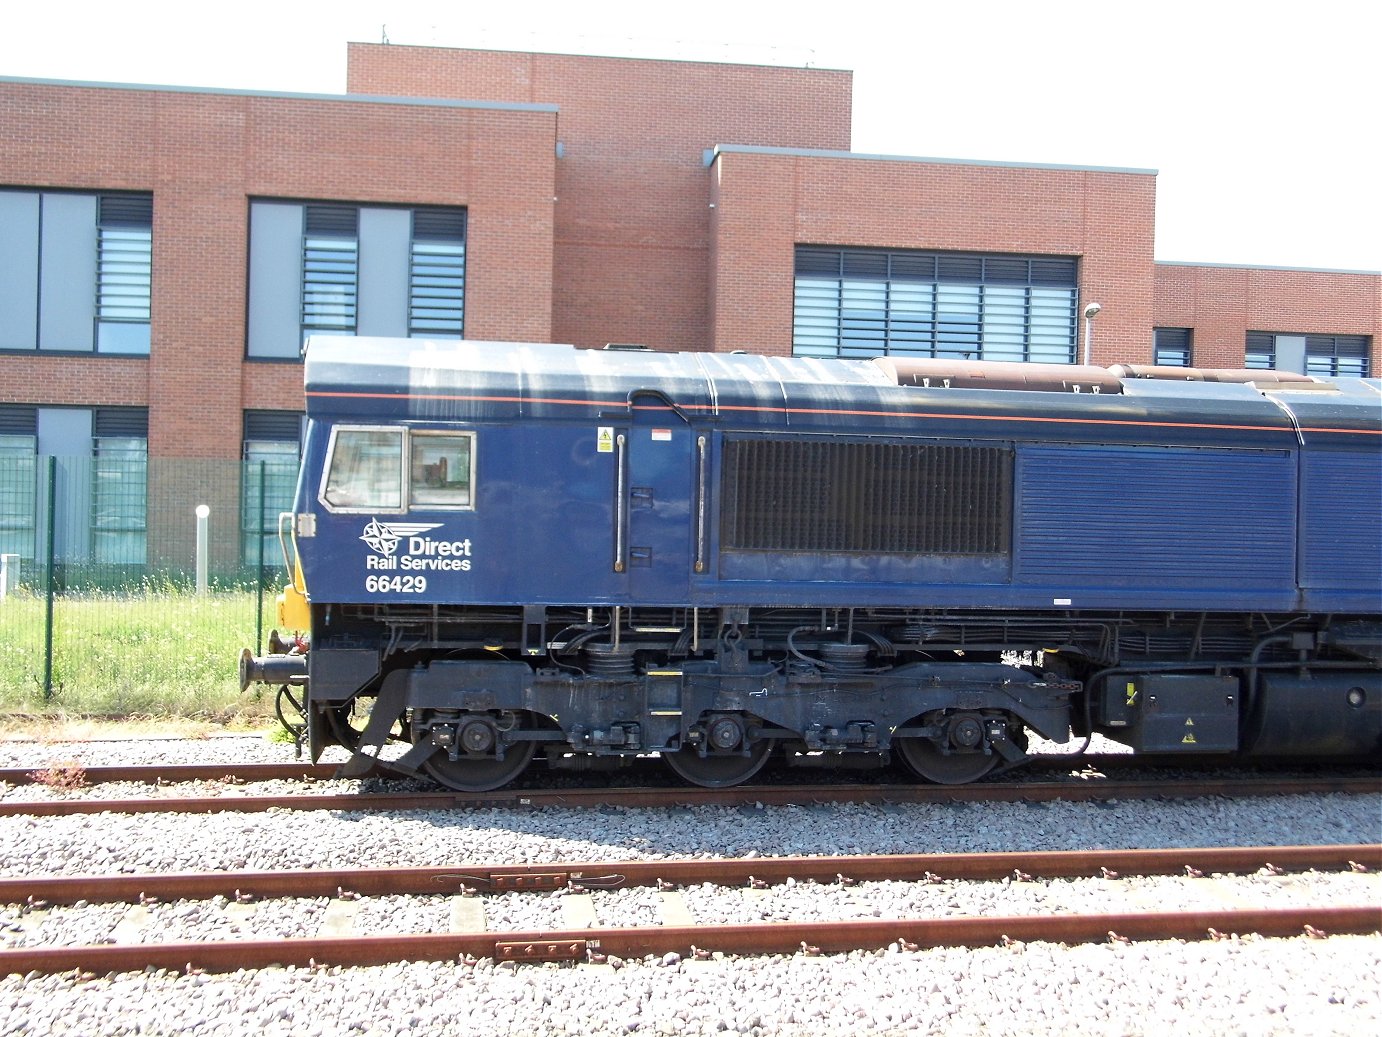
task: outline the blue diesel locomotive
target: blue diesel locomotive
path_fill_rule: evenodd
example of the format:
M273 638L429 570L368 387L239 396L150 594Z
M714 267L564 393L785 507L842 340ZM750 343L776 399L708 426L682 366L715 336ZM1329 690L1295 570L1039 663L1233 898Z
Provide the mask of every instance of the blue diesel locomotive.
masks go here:
M901 360L830 360L531 344L314 338L306 354L307 435L294 510L280 521L293 573L269 655L241 657L241 679L279 685L300 708L314 760L331 743L353 750L344 773L423 773L453 789L484 792L513 780L539 756L552 768L610 765L656 752L685 780L709 787L745 782L776 752L801 765L881 764L896 756L923 779L958 784L1024 761L1029 731L1059 742L1097 732L1144 752L1375 756L1382 742L1382 385L1379 381L1254 373Z

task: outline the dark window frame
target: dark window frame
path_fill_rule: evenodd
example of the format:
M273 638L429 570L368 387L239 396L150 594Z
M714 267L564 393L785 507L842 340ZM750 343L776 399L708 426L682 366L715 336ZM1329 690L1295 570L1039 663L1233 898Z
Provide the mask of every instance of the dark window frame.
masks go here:
M252 567L259 564L261 556L266 567L276 567L281 561L277 545L278 517L281 512L291 510L295 494L303 444L305 416L302 412L284 411L246 410L242 418L241 555L244 564Z
M308 204L303 207L300 332L303 341L311 334L353 334L358 325L359 275L359 205Z
M1186 327L1156 327L1154 331L1154 354L1153 361L1156 366L1193 367L1193 329Z
M1371 340L1366 335L1306 335L1306 361L1308 374L1326 377L1370 377Z
M464 339L466 268L468 250L468 211L463 209L419 208L412 211L412 228L409 256L408 336L415 337Z
M793 354L799 356L863 358L882 355L1013 360L1024 362L1075 363L1077 344L1078 263L1074 257L885 250L797 244L795 254L793 325Z

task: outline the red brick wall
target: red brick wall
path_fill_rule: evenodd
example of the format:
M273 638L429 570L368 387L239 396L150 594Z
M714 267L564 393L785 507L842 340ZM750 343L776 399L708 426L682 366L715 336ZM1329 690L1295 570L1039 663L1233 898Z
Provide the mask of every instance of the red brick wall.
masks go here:
M553 333L556 340L589 347L611 342L641 342L663 350L709 349L709 215L704 150L727 143L837 149L850 147L852 75L841 71L354 44L348 54L348 90L353 93L551 103L560 106L557 134L565 153L557 163Z
M1081 305L1096 300L1104 307L1095 324L1093 360L1100 365L1149 354L1153 294L1152 261L1155 179L1149 174L1091 170L984 166L817 155L767 154L730 149L720 154L712 173L716 225L713 347L790 355L793 299L794 245L802 244L1080 256Z
M1294 334L1335 334L1372 336L1371 373L1382 373L1382 277L1372 274L1257 268L1158 264L1155 271L1154 321L1157 327L1192 327L1193 364L1204 367L1242 367L1247 333L1253 331Z
M486 104L458 106L0 82L0 186L154 192L153 343L148 359L0 353L0 402L149 406L152 455L237 458L243 409L300 409L302 372L295 363L245 362L248 198L270 197L377 204L466 205L470 214L466 335L475 339L644 342L661 349L791 351L793 248L797 243L1080 256L1082 302L1099 301L1094 360L1149 362L1154 326L1193 326L1197 364L1239 366L1247 330L1372 335L1374 371L1382 371L1382 279L1375 275L1159 265L1153 263L1154 176L1110 171L986 166L735 150L734 145L837 151L849 148L851 74L847 72L352 44L348 86L358 94L452 97ZM559 112L502 107L533 102L559 106ZM728 145L708 170L702 151Z
M248 200L260 196L351 202L468 206L467 335L477 339L549 340L551 333L551 268L555 114L549 111L368 103L303 98L0 83L0 185L154 192L152 342L148 359L0 354L4 400L31 403L121 403L149 405L151 456L239 457L241 413L245 408L303 408L300 366L244 361L247 281Z

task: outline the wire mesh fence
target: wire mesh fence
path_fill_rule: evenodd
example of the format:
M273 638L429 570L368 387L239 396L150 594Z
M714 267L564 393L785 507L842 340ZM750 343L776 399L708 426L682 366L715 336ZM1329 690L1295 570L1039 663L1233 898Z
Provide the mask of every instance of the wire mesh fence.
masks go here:
M147 458L142 446L103 439L89 458L0 452L0 708L15 713L55 707L85 714L124 715L240 711L236 659L241 646L261 647L273 618L273 597L283 580L284 562L276 534L278 513L291 505L296 460L240 462ZM206 509L199 542L198 507Z

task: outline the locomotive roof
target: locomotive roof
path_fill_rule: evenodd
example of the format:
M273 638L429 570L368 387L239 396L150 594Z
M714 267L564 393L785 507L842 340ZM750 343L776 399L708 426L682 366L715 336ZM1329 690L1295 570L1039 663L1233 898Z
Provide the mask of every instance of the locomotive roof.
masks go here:
M910 379L901 386L898 366L887 361L820 359L733 353L673 353L637 349L595 350L550 344L325 336L310 339L305 369L308 411L312 417L335 421L489 421L627 417L631 409L674 409L684 417L739 427L787 427L837 432L841 427L889 427L897 418L925 416L1007 420L1089 422L1186 428L1212 426L1264 432L1292 431L1296 425L1375 433L1382 430L1382 393L1377 380L1300 381L1265 387L1230 381L1123 378L1102 369L1041 365L953 364L979 380ZM998 370L1028 370L1047 392L1017 383L1005 390L952 386L1003 383ZM1092 376L1103 388L1078 390Z

